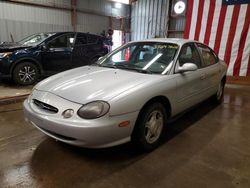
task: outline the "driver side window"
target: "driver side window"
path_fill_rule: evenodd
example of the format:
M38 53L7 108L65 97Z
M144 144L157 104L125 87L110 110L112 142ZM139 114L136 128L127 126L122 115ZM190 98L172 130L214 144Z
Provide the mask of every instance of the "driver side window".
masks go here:
M68 34L60 36L49 42L48 45L49 48L68 48L73 47L74 43L74 34L72 33L73 34Z
M195 45L191 43L192 44L184 44L181 50L179 57L179 66L183 66L183 64L188 63L192 63L196 64L199 69L201 66L201 62L200 57L198 51L195 46Z

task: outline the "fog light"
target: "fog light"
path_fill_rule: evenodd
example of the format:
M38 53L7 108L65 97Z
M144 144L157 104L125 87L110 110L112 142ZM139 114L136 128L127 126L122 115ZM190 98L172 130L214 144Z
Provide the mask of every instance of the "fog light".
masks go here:
M62 114L64 118L69 118L73 116L74 112L74 110L72 109L68 109L66 110L62 113Z

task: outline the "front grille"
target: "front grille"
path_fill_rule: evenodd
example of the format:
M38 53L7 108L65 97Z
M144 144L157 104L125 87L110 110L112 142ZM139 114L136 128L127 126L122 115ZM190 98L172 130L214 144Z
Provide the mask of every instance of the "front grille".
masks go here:
M42 102L36 99L33 99L34 104L39 108L52 113L57 113L58 111L58 109L48 104Z

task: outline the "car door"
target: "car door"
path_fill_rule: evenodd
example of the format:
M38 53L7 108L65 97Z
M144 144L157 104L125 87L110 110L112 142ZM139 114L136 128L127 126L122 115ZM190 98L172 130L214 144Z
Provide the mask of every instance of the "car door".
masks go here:
M89 64L88 49L87 34L83 33L77 33L76 39L74 47L72 54L72 67L78 67L83 66Z
M182 46L176 65L175 70L177 87L176 92L176 98L177 104L179 111L181 111L190 107L196 104L202 100L202 89L203 91L205 86L204 83L205 75L203 70L202 69L202 63L199 52L194 43L187 43ZM181 73L178 72L178 67L182 67L185 63L193 63L197 65L198 69L194 71L190 71Z
M71 64L71 60L74 42L75 38L75 34L73 33L66 33L68 34L63 34L54 38L46 44L46 49L43 51L42 56L42 60L43 68L48 74L52 74L66 70L72 68Z
M102 56L104 55L103 51L103 47L104 47L103 43L101 39L102 38L96 35L88 34L87 40L88 42L88 47L86 51L87 51L87 55L90 61L89 63L92 63L98 59L98 57Z
M202 61L202 68L204 71L204 77L205 75L204 82L204 86L205 86L203 91L204 95L205 98L209 97L214 94L215 94L218 88L220 81L220 72L221 74L220 66L218 63L219 59L211 49L205 45L198 43L197 42L197 46L199 51L201 55Z

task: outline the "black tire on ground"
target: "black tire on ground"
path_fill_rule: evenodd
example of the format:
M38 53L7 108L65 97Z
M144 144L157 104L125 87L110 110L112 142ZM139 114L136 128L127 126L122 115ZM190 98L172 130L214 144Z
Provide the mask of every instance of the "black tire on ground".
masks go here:
M167 121L167 115L165 107L160 103L159 102L155 102L155 103L148 105L142 109L137 120L132 136L132 142L134 142L138 147L144 151L149 152L153 150L158 147L161 142L161 137L165 126Z
M37 80L39 76L39 71L36 65L30 62L21 62L14 68L13 73L13 80L16 84L23 85L29 85L34 84Z
M213 100L215 103L216 104L221 104L223 100L224 96L224 90L225 82L222 80L219 85L217 91L215 95L214 93Z

